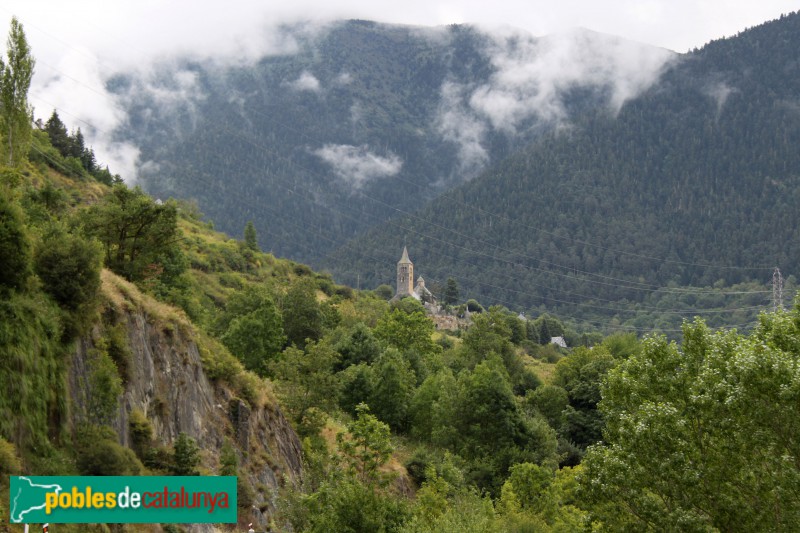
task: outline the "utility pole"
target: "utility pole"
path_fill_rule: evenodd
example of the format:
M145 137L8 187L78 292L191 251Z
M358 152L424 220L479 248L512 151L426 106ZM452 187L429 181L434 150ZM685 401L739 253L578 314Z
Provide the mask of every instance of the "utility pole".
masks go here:
M773 272L772 288L773 312L782 311L784 310L783 305L783 279L778 267L775 268Z

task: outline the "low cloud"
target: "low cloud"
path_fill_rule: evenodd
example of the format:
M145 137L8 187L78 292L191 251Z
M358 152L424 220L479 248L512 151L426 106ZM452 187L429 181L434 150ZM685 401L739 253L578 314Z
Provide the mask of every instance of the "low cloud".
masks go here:
M355 188L360 188L367 182L375 179L392 176L398 173L402 167L402 159L396 155L390 152L385 156L378 155L370 151L368 146L364 145L360 146L327 144L321 148L311 152L330 165L337 176Z
M348 72L342 72L337 76L336 81L337 85L345 86L351 84L353 80L353 76Z
M617 114L626 101L639 95L657 81L664 69L676 55L667 50L581 29L542 38L536 38L521 30L505 28L487 32L490 43L484 51L495 70L487 82L477 85L462 85L447 81L442 88L442 101L436 121L441 135L459 144L462 166L469 167L486 162L487 156L481 142L488 128L515 135L521 125L532 120L561 126L569 120L564 99L573 88L596 88L608 95L606 105L610 113Z
M94 42L87 46L70 45L61 39L42 40L37 28L28 32L32 39L40 38L33 47L37 63L29 96L34 107L36 117L46 121L54 108L69 129L81 128L87 144L94 149L98 162L108 165L112 173L119 173L128 183L136 180L140 165L138 148L132 143L114 141L116 134L127 126L128 117L125 110L129 99L148 103L148 114L175 117L173 134L179 135L193 128L196 122L196 103L204 98L197 74L178 65L189 60L202 61L207 67L224 69L234 65L250 64L265 56L295 54L300 48L299 41L310 38L327 27L328 22L301 23L258 20L229 39L208 40L208 32L200 31L179 35L169 31L157 32L157 25L167 22L162 16L147 17L148 31L160 37L169 35L169 48L155 39L141 39L139 35L126 35L124 31L114 34L117 46ZM107 85L123 72L130 82L130 86L110 92ZM314 80L301 77L298 82L308 90L313 90ZM87 30L79 35L110 35ZM123 24L125 31L134 31L135 27Z
M72 130L80 128L87 145L93 149L99 164L108 166L111 172L120 174L125 180L133 180L136 173L136 161L139 155L139 149L131 143L114 141L113 132L125 123L127 115L113 96L106 91L103 78L96 58L87 49L71 49L55 64L38 61L36 83L28 94L35 108L37 117L46 121L54 110L58 112L60 119Z
M709 85L705 88L705 94L715 102L717 117L721 114L722 110L730 95L738 90L724 82L720 81Z
M307 71L303 71L298 78L289 84L294 90L301 91L318 92L322 89L319 80L314 75Z
M657 80L664 67L675 54L667 50L581 29L571 31L539 39L518 30L507 30L491 34L493 43L487 51L496 70L488 83L477 88L470 99L470 106L489 120L496 129L513 130L523 120L534 117L544 120L559 120L567 117L563 97L568 90L581 87L602 87L610 90L610 97L607 103L612 112L617 112L626 101L638 95Z
M441 135L447 140L457 144L459 150L460 172L469 174L476 173L488 162L489 156L482 144L483 137L487 128L485 122L478 117L465 102L464 97L468 91L461 85L447 81L441 88L441 97L436 126ZM475 176L467 174L467 179Z

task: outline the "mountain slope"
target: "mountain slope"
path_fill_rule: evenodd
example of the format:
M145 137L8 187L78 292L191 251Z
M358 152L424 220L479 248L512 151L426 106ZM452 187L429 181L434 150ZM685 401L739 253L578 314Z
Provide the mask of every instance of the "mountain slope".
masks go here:
M715 313L713 322L736 323L751 316L768 298L767 292L749 294L744 301L721 296L687 295L662 287L691 285L699 287L755 281L763 285L772 279L772 267L779 266L785 274L796 274L800 251L795 232L800 222L800 99L800 67L796 51L800 46L800 15L795 14L713 43L674 62L645 94L626 103L615 116L604 109L574 121L569 127L540 139L455 191L444 195L414 215L394 221L347 245L331 257L330 268L348 282L355 271L367 285L392 280L393 259L405 243L428 281L456 277L470 295L528 310L541 305L609 322L635 323L648 318L647 310L673 312L658 325L665 328L702 309L738 309L729 313Z
M422 28L348 20L317 30L302 25L285 29L285 39L295 43L288 51L264 57L254 64L227 65L206 61L177 61L156 66L154 74L130 73L116 77L110 85L128 112L129 126L117 133L120 140L133 141L141 150L140 181L152 195L197 199L202 210L229 234L239 235L247 220L253 220L265 247L281 255L316 264L330 250L400 211L414 210L442 192L475 176L489 163L500 160L567 117L613 101L613 105L646 86L672 54L666 51L584 31L540 40L516 31L492 35L471 27ZM634 60L635 68L617 59L621 54Z

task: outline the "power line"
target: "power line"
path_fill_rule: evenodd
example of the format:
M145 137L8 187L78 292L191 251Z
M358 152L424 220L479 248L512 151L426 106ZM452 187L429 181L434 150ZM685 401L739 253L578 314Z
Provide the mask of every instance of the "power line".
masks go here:
M460 245L453 241L448 239L441 239L430 236L420 232L414 232L425 238L429 238L443 243L452 246L458 247L469 253L480 255L492 260L504 262L510 266L519 267L529 269L533 268L545 274L554 275L571 278L578 282L589 283L598 283L625 290L648 290L662 292L685 292L687 289L669 288L657 288L650 284L610 277L587 272L583 274L594 276L603 277L619 283L603 283L596 280L587 280L561 273L534 267L510 260L501 258L497 254L498 251L506 253L517 253L492 244L486 241L478 240L478 244L493 246L496 251L493 253L488 253L475 250L465 246ZM399 214L413 217L413 214L369 196L360 191L362 196L387 208L395 210ZM274 154L274 158L279 158L289 163L292 167L299 168L307 172L309 170L304 168L296 162L287 158L281 158L281 156ZM449 228L439 225L440 228L454 234L461 239L469 239L470 237ZM344 213L318 203L316 204L328 209L332 212L352 218ZM268 152L268 150L263 146L251 143L260 152ZM563 300L557 300L563 303L567 303L571 305L580 305L576 302L571 302ZM432 223L428 218L416 217L420 220L427 223ZM566 269L563 265L557 265L550 262L550 266ZM509 291L514 289L511 289L495 286L492 288ZM603 309L621 312L621 310L605 307L599 307ZM396 224L394 226L410 231L415 231ZM501 219L498 215L483 211L487 214ZM769 291L743 291L745 292L756 293L767 292ZM696 309L684 312L688 313L697 313ZM299 196L305 200L313 202L304 196ZM534 296L532 293L522 292L529 296ZM287 189L289 192L294 194L294 189ZM325 238L331 242L337 242L333 239ZM519 223L510 219L504 219L515 223ZM256 209L264 209L263 205ZM295 245L301 245L301 243L294 242ZM718 292L712 291L713 294L719 294ZM402 180L410 183L414 183L407 180ZM413 185L421 187L418 183ZM529 259L534 259L526 256L523 256ZM639 285L643 287L638 287L632 285ZM233 133L228 130L229 135ZM602 248L604 249L611 250L610 248ZM697 291L690 291L696 294ZM577 295L586 298L584 295ZM247 142L251 142L248 137ZM362 215L367 213L362 211ZM571 295L576 293L567 293ZM650 286L646 288L642 286ZM475 206L470 206L477 209ZM464 203L463 205L469 205Z
M766 268L761 266L749 267L680 261L616 249L588 241L577 239L523 223L519 221L484 209L478 206L458 200L455 196L455 190L444 192L441 197L456 202L465 207L480 212L491 219L495 219L562 240L566 240L586 246L620 255L629 256L665 263L728 270L762 270ZM586 271L577 271L569 267L552 263L538 259L539 263L545 263L557 268L574 271L584 275L608 279L622 283L644 287L649 287L642 290L662 290L668 292L696 292L690 288L668 288L654 289L652 284L647 284ZM40 28L32 26L38 31L54 40L95 60L99 59L88 55L64 41ZM295 128L272 117L267 118L280 125L282 129L296 132L304 138L311 139L304 131ZM98 94L109 97L105 91L101 92L54 67L48 64L47 66ZM387 206L400 214L406 216L413 216L430 224L434 224L446 231L455 231L403 210L398 209L394 206ZM397 176L391 178L427 190L431 187ZM254 109L248 109L249 112L266 117L263 113ZM255 80L256 78L252 71L246 71ZM503 251L519 254L518 251ZM531 258L521 253L521 257Z

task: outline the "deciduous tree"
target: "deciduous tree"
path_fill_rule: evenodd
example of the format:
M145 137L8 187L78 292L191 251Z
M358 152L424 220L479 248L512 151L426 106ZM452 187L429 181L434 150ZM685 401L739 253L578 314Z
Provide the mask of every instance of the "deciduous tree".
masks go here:
M707 531L791 531L800 523L800 498L796 495L800 480L800 445L796 437L800 433L798 361L800 350L800 308L791 312L762 316L757 329L747 338L734 331L713 332L700 320L684 325L682 347L659 336L645 339L641 353L633 353L609 373L600 407L606 418L605 444L591 447L585 459L584 497L595 503L594 513L609 529Z
M177 227L177 209L174 202L159 204L137 187L132 189L120 183L99 203L88 210L85 219L85 230L89 235L97 237L104 246L106 266L115 272L130 280L137 281L142 280L149 268L158 263L161 255L169 253L172 247L176 246L180 237Z
M28 92L33 74L35 63L22 26L16 17L12 17L10 29L7 41L7 63L0 62L0 100L3 124L4 146L8 166L17 166L26 157L31 137L31 127L33 111L28 102Z
M341 433L337 435L337 442L346 459L351 470L355 472L363 482L376 483L380 476L379 468L388 461L393 450L390 440L390 430L389 426L370 413L369 407L363 403L356 406L356 419L348 425L348 432L347 436Z

